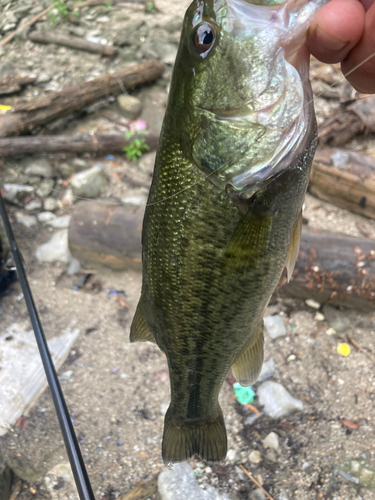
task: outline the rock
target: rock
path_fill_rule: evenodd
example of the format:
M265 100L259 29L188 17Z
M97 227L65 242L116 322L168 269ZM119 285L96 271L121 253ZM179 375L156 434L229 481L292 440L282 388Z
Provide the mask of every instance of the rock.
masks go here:
M84 29L82 27L76 26L71 27L70 25L69 30L70 34L74 35L74 36L82 38L84 37L86 33Z
M197 482L193 469L188 463L187 462L174 464L172 469L166 469L161 472L158 478L158 491L161 500L229 500L227 496L219 493L212 487L207 485L205 489L200 488Z
M39 198L35 198L30 201L25 205L25 209L28 211L30 211L39 210L41 207L42 209L42 203L40 199Z
M45 198L49 196L49 195L52 191L54 187L54 180L52 179L45 179L43 180L42 180L39 186L36 191L36 194L42 198Z
M135 120L140 114L142 110L142 103L139 99L134 96L129 95L125 94L122 94L117 97L117 101L123 116L131 120Z
M17 222L21 224L27 228L29 228L35 225L37 225L37 217L29 215L17 214L16 216Z
M99 166L95 166L76 174L71 181L71 186L75 197L95 198L99 196L108 186L108 182L104 174L103 169Z
M262 457L259 451L258 450L254 450L250 452L249 457L249 461L252 463L257 464L261 462L262 461Z
M32 5L26 3L25 5L21 5L17 6L18 7L13 10L13 13L18 21L24 17L31 11L32 7Z
M236 464L241 464L242 460L240 455L237 451L233 449L229 449L227 453L226 459L229 463Z
M263 491L259 488L256 489L251 492L251 493L249 498L252 500L266 500L266 497Z
M15 187L11 187L4 193L3 198L3 199L7 202L15 205L21 207L23 206L21 202L19 201L18 196L18 192L16 188Z
M325 318L331 327L337 332L343 332L349 328L351 324L350 319L344 315L346 314L333 306L327 304L323 307L323 311Z
M259 404L264 407L264 412L272 418L282 418L296 411L303 411L303 405L302 401L298 400L291 396L289 392L280 384L272 381L266 381L259 386L257 392L259 400Z
M49 197L44 200L43 207L45 211L52 212L62 207L61 202L53 198Z
M267 449L266 454L266 459L271 462L276 463L278 462L278 457L276 451L272 449Z
M321 304L316 301L312 299L306 299L305 301L306 305L307 305L312 308L316 309L320 309L321 305Z
M277 315L275 316L269 316L264 318L264 322L265 328L271 339L274 340L280 337L285 336L286 336L287 332L283 319L279 316Z
M277 498L277 500L288 500L288 498L285 492L282 491L282 493L281 491Z
M69 206L73 205L74 201L74 196L72 188L68 187L64 192L61 198L61 203L62 201L63 206Z
M47 159L42 157L43 158L26 158L21 161L21 166L25 168L25 174L30 177L31 176L36 176L48 179L53 176L53 171L51 165Z
M32 482L36 481L40 476L44 477L51 468L62 461L63 442L57 417L53 409L45 415L34 408L38 398L48 386L33 330L25 331L18 323L13 323L8 327L2 330L2 338L8 337L7 342L0 342L0 455L17 476L25 481ZM56 328L56 334L48 339L48 347L57 371L62 366L78 337L80 330L74 327L74 320L72 326L64 329ZM29 428L22 431L16 424L19 417L33 406L34 407L28 417ZM38 402L38 410L43 409Z
M0 80L4 79L6 77L10 76L14 76L16 73L16 68L10 60L7 61L0 65Z
M240 481L244 481L248 478L247 477L241 468L237 466L235 466L235 471Z
M12 487L12 483L13 475L11 470L0 455L0 500L8 500L10 497Z
M68 246L68 229L63 229L56 232L48 242L38 247L35 253L35 255L39 261L46 262L60 262L63 264L69 263L71 256Z
M278 451L280 448L278 435L274 432L270 432L262 442L263 445L265 449L269 448Z
M320 322L325 320L325 317L321 312L317 311L314 317L314 318L316 321L320 321Z
M66 272L67 275L74 275L79 273L81 269L81 265L79 260L74 258L72 258L69 264L68 268Z
M86 170L90 168L90 164L83 159L81 158L74 158L71 163L72 167L74 168L75 172L80 172L84 170Z
M71 217L70 215L66 215L64 216L56 217L46 223L51 227L61 229L68 228L70 223Z
M67 179L71 177L75 172L75 170L73 166L68 164L69 163L61 163L57 168L58 173L62 179L66 180ZM87 167L88 166L84 167L87 168Z
M270 359L263 363L260 375L259 376L257 382L262 382L273 376L275 371L275 365L274 361L271 357Z
M40 72L37 78L37 84L43 84L48 83L51 79L52 78L51 75L43 71L41 72Z
M47 474L44 479L46 487L51 496L51 500L79 500L79 498L71 468L69 462L62 462L52 468Z
M49 211L45 211L37 214L37 218L39 222L46 222L51 221L51 220L56 218L56 215Z

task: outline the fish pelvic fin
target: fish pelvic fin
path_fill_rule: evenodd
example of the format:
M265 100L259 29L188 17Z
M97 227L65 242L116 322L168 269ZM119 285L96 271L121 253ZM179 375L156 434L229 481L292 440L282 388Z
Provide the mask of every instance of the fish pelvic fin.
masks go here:
M264 324L263 326L263 319L260 326L256 333L245 346L232 366L232 372L239 384L246 387L254 383L258 378L262 367L264 355L263 348L264 338L263 334Z
M165 419L162 447L162 455L164 463L168 464L185 461L196 455L206 462L217 462L225 459L227 452L227 439L223 416L221 409L217 404L217 413L210 418L202 421L188 423L179 421L174 416L170 406L167 412Z
M132 323L130 331L130 342L133 343L139 341L144 342L142 341L147 341L155 343L155 340L147 324L147 322L143 312L141 304L141 300L140 300L137 307Z
M294 269L298 256L300 245L302 226L302 211L301 211L296 223L291 241L290 247L288 253L285 266L287 271L287 281L289 282L292 276Z

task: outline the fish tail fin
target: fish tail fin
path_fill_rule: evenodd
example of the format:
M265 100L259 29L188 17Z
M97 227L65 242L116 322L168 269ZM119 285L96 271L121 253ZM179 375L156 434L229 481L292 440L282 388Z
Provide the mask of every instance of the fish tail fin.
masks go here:
M187 460L195 455L199 456L203 461L210 462L217 462L225 459L227 451L227 439L223 416L221 409L218 404L218 413L209 419L192 423L181 422L174 418L171 408L168 409L165 419L162 449L163 460L165 464L180 462Z

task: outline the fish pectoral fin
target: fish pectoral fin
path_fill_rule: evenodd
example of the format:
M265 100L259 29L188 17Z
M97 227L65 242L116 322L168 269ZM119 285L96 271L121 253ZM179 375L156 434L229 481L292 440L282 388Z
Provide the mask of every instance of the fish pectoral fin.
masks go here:
M239 384L246 387L256 382L260 373L262 367L264 354L263 351L263 319L261 325L257 332L245 346L232 366L232 372Z
M287 271L287 281L289 282L292 276L299 251L300 245L302 226L302 210L299 216L296 223L291 241L290 247L288 253L285 266Z
M147 341L155 343L155 340L147 324L142 308L141 303L141 299L137 307L132 323L130 331L130 342L133 343L139 341L144 342L142 341Z
M227 451L227 439L225 426L221 408L217 404L217 410L211 417L206 420L191 422L180 421L174 417L171 407L167 411L165 419L162 448L162 456L165 464L180 462L187 460L197 454L204 462L217 462L225 459Z

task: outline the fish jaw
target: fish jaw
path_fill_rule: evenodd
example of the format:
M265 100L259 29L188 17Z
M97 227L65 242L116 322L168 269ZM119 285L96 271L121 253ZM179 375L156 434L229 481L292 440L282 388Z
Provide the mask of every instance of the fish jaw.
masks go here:
M311 130L313 110L311 89L308 77L309 55L304 45L305 38L309 22L315 12L325 1L292 0L276 5L266 5L260 1L255 5L245 0L224 0L220 2L193 2L185 19L179 54L176 63L177 73L183 67L184 76L179 86L185 87L181 101L186 111L186 121L190 131L186 134L185 151L212 183L224 190L229 183L236 189L243 188L276 175L285 165L279 160L288 154L298 153ZM216 27L217 33L215 45L205 58L193 54L192 37L197 25L207 21ZM207 5L206 16L201 5Z

